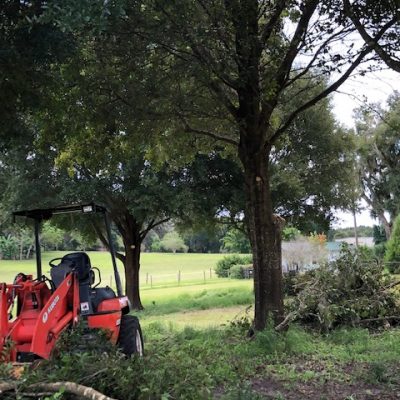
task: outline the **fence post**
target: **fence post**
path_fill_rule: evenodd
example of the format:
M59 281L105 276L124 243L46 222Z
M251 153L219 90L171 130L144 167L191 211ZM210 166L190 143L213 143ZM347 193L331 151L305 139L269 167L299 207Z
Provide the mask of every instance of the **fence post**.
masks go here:
M212 279L212 269L211 268L209 269L210 275L210 279Z
M146 286L148 283L149 273L146 273Z
M181 270L179 270L178 273L178 285L180 285L181 281Z
M112 275L110 275L110 288L112 288Z
M204 269L203 274L204 283L206 283L206 272Z
M152 276L151 274L150 279L151 289L153 286L153 281Z

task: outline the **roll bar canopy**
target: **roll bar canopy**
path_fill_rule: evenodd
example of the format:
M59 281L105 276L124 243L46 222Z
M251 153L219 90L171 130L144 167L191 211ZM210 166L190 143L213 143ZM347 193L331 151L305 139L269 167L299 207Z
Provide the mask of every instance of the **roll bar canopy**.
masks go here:
M116 263L115 250L112 239L110 224L108 213L106 208L92 202L90 203L70 205L60 206L52 208L25 210L13 212L13 219L15 223L16 216L30 218L34 220L35 226L34 230L35 234L35 247L36 253L37 275L38 279L41 279L42 273L41 251L39 234L40 228L40 223L45 220L49 220L55 215L71 213L81 213L85 214L94 213L99 213L104 215L104 219L111 256L118 296L122 296L122 288L121 281Z
M104 214L108 211L105 207L98 205L94 203L87 203L85 204L69 205L43 209L25 210L13 212L13 217L15 222L15 217L19 216L39 220L46 220L50 219L54 215L62 214L79 212L84 213L100 213Z

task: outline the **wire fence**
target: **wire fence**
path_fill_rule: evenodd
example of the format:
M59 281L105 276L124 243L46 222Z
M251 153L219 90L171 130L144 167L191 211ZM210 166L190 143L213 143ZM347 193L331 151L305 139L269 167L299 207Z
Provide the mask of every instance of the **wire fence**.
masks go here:
M190 272L185 272L179 269L176 273L160 274L149 273L149 272L140 274L139 278L140 284L143 287L151 288L166 285L174 285L180 286L181 284L194 283L202 283L206 284L213 280L217 279L215 271L211 268L200 271ZM110 274L108 280L107 284L111 287L115 287L114 276ZM122 274L121 279L122 286L124 287L125 281L124 277Z
M147 272L145 273L141 273L139 277L140 286L150 289L162 286L178 286L191 283L202 284L200 283L206 284L218 279L214 269L210 268L199 271L189 272L179 270L175 273L160 274ZM365 265L372 263L380 264L387 270L395 274L400 274L400 262L384 262L376 260L378 261L374 261L366 262ZM308 269L291 268L287 266L282 266L282 273L299 273ZM113 275L109 275L107 283L110 287L115 287L114 277ZM123 288L125 285L125 278L123 274L121 276L121 281ZM251 279L252 277L252 270L251 274L244 278ZM314 268L318 267L317 263Z

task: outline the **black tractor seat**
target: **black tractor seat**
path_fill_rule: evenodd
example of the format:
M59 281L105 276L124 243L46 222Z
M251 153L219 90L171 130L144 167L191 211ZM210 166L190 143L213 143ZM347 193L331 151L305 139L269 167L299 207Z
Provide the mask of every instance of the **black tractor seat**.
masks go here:
M61 260L59 264L51 269L51 278L56 288L60 285L65 278L67 274L73 271L77 272L79 283L80 310L82 315L88 315L96 312L99 304L106 299L116 298L115 292L110 287L100 288L92 288L94 281L94 272L92 268L89 256L84 252L73 252L75 253L70 253L61 258Z
M79 282L86 283L87 280L92 281L94 276L93 272L91 268L91 264L89 256L84 252L73 252L75 253L70 253L62 257L60 263L56 267L51 269L50 274L51 274L51 278L57 288L65 278L67 274L73 271L76 271L78 276Z

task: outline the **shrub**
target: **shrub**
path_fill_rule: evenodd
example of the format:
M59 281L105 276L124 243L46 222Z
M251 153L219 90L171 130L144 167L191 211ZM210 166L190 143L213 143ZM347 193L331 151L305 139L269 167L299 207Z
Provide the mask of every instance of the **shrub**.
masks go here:
M229 273L230 278L237 279L244 279L244 270L242 265L234 265L230 268Z
M252 260L251 256L228 255L228 256L223 257L222 259L218 261L216 266L215 271L218 277L228 277L230 270L233 265L241 265L248 264L252 262Z
M363 251L352 251L346 246L337 260L331 263L326 263L308 275L308 280L302 284L302 288L298 294L292 301L291 307L297 318L304 323L311 323L321 330L326 331L338 326L355 325L361 325L365 327L377 327L388 323L385 317L400 315L400 308L398 302L398 294L388 289L390 285L390 277L384 273L384 268L380 263L372 261Z
M287 241L293 241L300 237L301 233L297 228L290 226L288 226L284 228L282 232L282 240Z
M230 253L249 253L251 250L250 243L248 237L245 233L240 230L231 227L221 241L223 246L222 247L223 250Z
M380 244L376 244L373 249L374 250L374 254L377 259L382 260L384 259L384 257L386 250L386 244L384 243L378 243Z
M176 253L177 252L187 252L188 248L181 237L177 232L173 231L165 234L161 241L161 247L163 251Z
M400 273L400 215L398 215L395 220L392 234L386 246L385 261L387 263L389 271L393 273Z
M17 258L18 252L18 244L16 238L15 238L10 235L6 236L0 236L0 253L1 257L0 258L8 260L15 259Z

